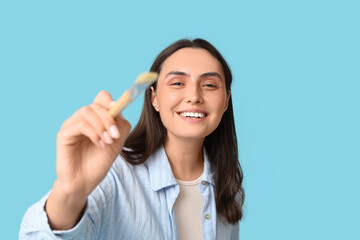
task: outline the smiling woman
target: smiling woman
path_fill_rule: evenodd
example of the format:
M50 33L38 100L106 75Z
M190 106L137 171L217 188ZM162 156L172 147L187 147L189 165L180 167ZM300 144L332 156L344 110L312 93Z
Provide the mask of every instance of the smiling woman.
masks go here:
M122 116L111 118L107 112L110 107L112 99L109 93L102 90L95 99L94 103L79 110L64 123L58 135L57 144L57 179L51 192L29 209L23 220L19 238L88 239L188 239L239 239L239 222L242 217L242 208L244 201L244 191L242 185L243 175L238 159L238 153L231 97L231 72L226 62L217 50L209 43L203 39L187 40L183 39L174 43L161 52L149 70L160 74L158 80L146 90L143 110L138 123L129 135L130 125Z
M223 85L221 80L224 76L220 62L207 51L203 49L189 48L182 48L167 58L162 67L156 86L157 90L152 89L152 102L155 109L159 112L162 122L167 130L167 140L176 140L175 136L182 137L186 144L191 145L199 141L202 143L205 137L214 131L218 125L221 119L223 114L227 108L230 95L226 89L225 82ZM199 113L201 113L202 118L199 118Z

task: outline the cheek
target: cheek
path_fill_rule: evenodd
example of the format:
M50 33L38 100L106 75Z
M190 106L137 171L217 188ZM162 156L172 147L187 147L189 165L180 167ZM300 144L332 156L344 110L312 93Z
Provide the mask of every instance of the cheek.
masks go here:
M179 96L178 96L175 94L171 94L171 92L169 92L165 94L160 95L158 99L158 105L160 109L160 111L162 110L166 111L178 105L180 101Z
M209 96L207 99L208 104L212 107L213 111L217 112L215 113L223 114L225 112L226 108L226 97L224 95L220 96L216 95L218 96Z

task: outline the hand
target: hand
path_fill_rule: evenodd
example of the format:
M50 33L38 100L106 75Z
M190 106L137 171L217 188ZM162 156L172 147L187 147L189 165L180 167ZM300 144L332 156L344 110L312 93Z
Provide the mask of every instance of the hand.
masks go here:
M63 124L57 136L57 162L56 169L58 178L55 184L64 192L68 194L79 194L87 197L92 191L104 178L108 172L116 157L119 154L131 128L130 123L121 116L115 118L111 117L108 113L112 99L111 95L105 91L100 91L96 97L93 103L78 110L68 119Z

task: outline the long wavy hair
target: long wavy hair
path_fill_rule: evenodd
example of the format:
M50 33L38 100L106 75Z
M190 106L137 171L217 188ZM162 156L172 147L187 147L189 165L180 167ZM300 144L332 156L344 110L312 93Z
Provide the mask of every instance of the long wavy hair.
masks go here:
M241 220L243 216L242 208L244 203L245 192L242 186L243 178L243 174L242 169L238 160L238 148L233 113L232 100L230 95L228 106L217 128L209 135L205 137L204 143L206 151L208 152L211 169L214 173L216 210L219 216L229 223L234 224ZM161 121L159 113L153 108L151 100L151 90L149 87L145 93L144 103L141 115L137 124L129 135L124 145L121 155L130 163L135 165L144 163L154 151L164 144L166 135L166 129ZM198 48L205 49L221 63L226 82L226 90L230 94L232 79L231 71L225 60L216 48L208 42L202 39L196 39L192 40L182 39L175 42L162 51L157 57L149 70L160 73L164 61L171 55L178 50L184 48ZM156 91L157 81L152 86Z

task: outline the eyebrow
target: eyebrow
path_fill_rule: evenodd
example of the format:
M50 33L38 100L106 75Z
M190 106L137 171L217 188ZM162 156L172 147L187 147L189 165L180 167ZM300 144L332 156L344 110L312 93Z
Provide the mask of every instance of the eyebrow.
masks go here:
M207 77L216 77L220 80L222 80L222 78L219 73L215 72L208 72L201 75L202 78Z
M178 71L172 71L168 73L167 73L165 77L165 79L171 75L184 76L189 77L190 75L184 72Z
M168 73L167 73L165 77L165 79L170 76L173 75L189 77L191 75L181 71L172 71ZM206 72L208 73L204 73L199 77L203 78L208 77L215 77L219 79L220 80L222 80L222 78L220 74L216 72Z

